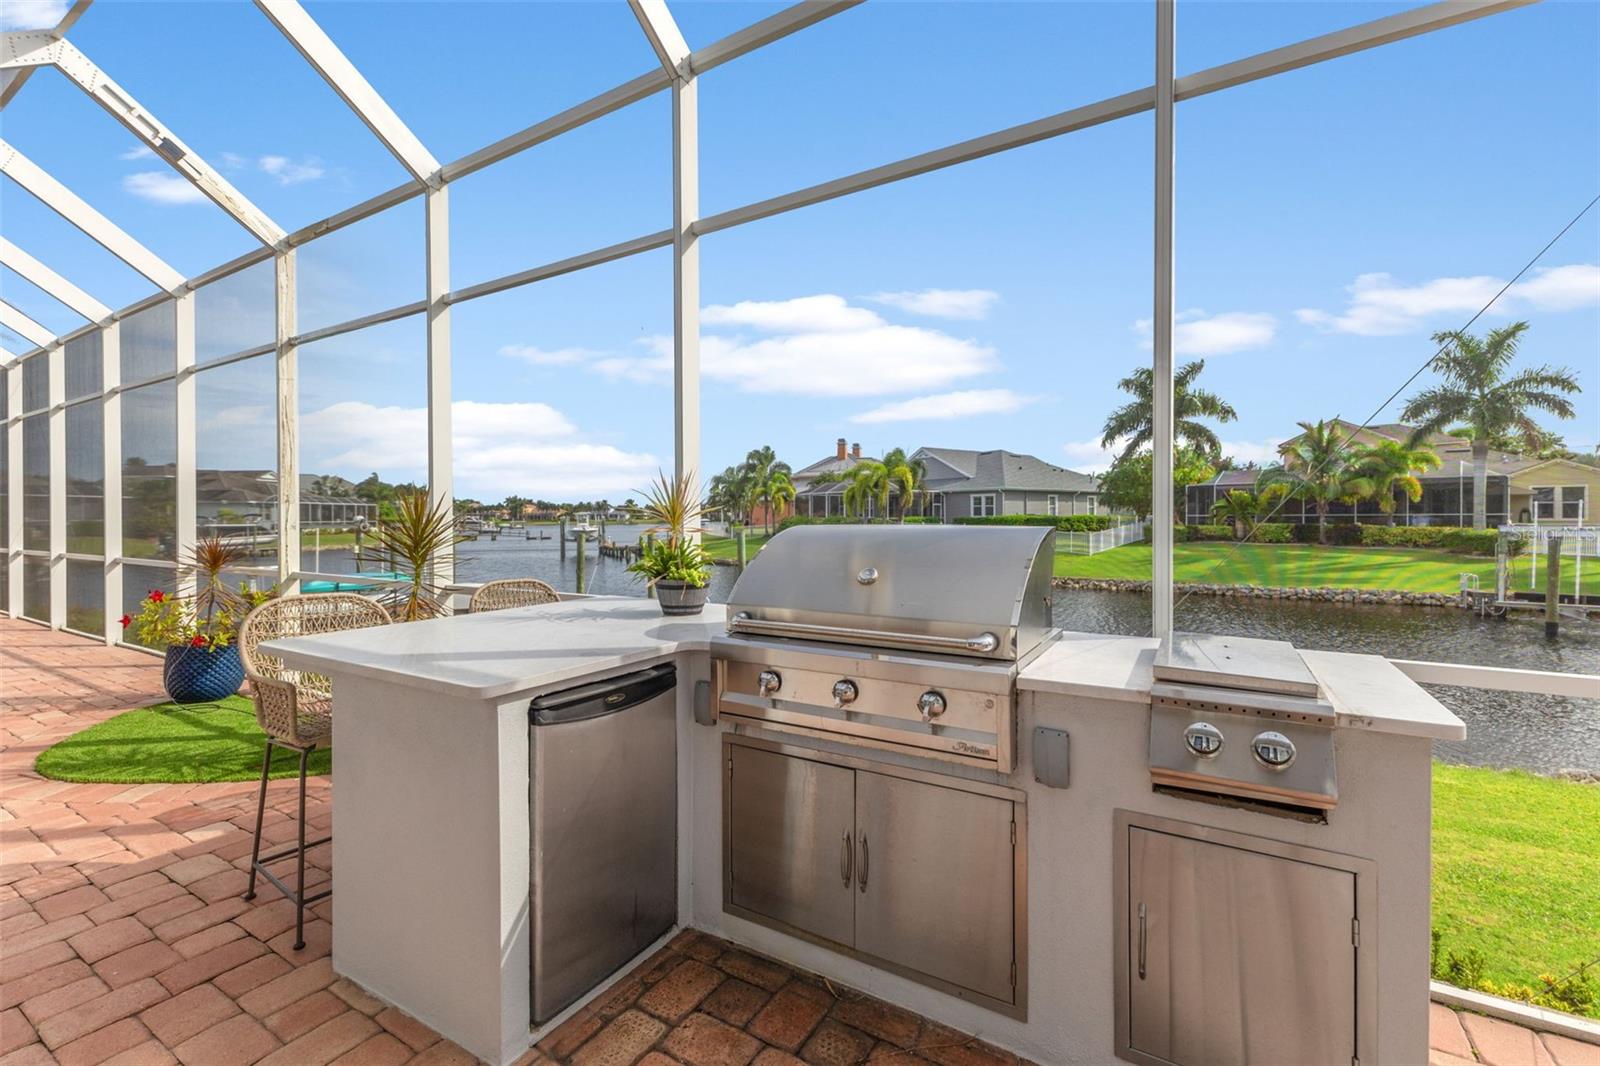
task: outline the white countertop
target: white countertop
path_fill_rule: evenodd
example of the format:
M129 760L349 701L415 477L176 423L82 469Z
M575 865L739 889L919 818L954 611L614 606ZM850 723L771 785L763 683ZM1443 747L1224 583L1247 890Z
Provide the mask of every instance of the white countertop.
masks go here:
M541 688L688 651L707 650L711 637L725 631L725 608L708 604L700 616L666 617L655 600L630 597L594 597L580 600L268 642L262 647L294 667L335 677L351 675L398 683L460 697L491 699Z
M699 617L667 618L654 600L626 597L594 597L546 605L269 642L263 647L295 667L333 676L354 675L403 684L448 695L489 700L585 678L679 653L708 650L712 638L725 632L725 607L710 603ZM1440 739L1464 738L1464 723L1427 692L1381 656L1306 650L1302 655L1336 710L1340 727ZM1147 705L1158 643L1154 638L1066 632L1018 674L1018 690Z

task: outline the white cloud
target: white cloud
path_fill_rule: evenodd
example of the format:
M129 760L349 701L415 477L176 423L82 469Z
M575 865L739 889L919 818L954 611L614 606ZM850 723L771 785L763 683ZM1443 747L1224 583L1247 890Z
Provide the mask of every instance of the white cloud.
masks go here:
M1209 316L1201 309L1189 309L1174 315L1173 354L1203 356L1224 354L1266 347L1274 340L1278 320L1271 313L1234 311ZM1142 336L1144 347L1152 347L1152 319L1140 319L1135 322L1133 329Z
M1096 474L1105 472L1111 465L1124 446L1121 440L1114 441L1110 448L1102 447L1099 436L1087 440L1067 443L1062 446L1069 468L1083 472Z
M662 465L656 456L583 439L576 426L564 414L544 403L491 403L457 400L452 406L455 483L457 495L497 500L512 492L532 496L622 496L648 481ZM375 405L360 401L344 401L302 416L302 445L307 453L303 466L308 473L338 473L357 479L372 469L381 470L388 478L425 478L426 409Z
M147 171L126 175L122 181L123 189L133 195L151 202L162 204L185 204L206 202L207 198L200 190L184 178L174 173L154 171Z
M500 355L518 359L537 366L561 366L579 364L599 358L605 354L578 347L573 347L551 350L542 349L533 345L519 344L503 345L498 351Z
M1301 322L1329 331L1369 336L1400 335L1434 327L1442 315L1463 318L1483 309L1507 283L1502 278L1486 275L1438 278L1412 285L1403 284L1386 272L1360 274L1346 290L1349 295L1345 311L1335 314L1311 307L1294 312ZM1524 308L1559 312L1600 304L1600 267L1590 263L1538 269L1529 280L1515 284L1494 304L1494 310L1509 314Z
M54 28L66 14L69 8L69 0L6 0L0 7L0 31L22 31Z
M299 163L281 155L265 155L258 158L257 165L260 170L275 178L280 185L288 186L318 179L324 176L325 170L319 159L308 157Z
M870 295L867 299L899 308L913 314L952 319L974 320L986 318L992 306L999 298L999 294L993 291L980 289L964 290L928 289L919 291L881 292Z
M1019 394L1007 389L959 391L918 397L883 405L850 417L850 422L862 424L957 418L981 415L1010 413L1036 401L1038 397Z
M1278 449L1279 439L1258 441L1221 441L1221 450L1223 455L1232 457L1238 465L1243 466L1253 462L1259 466L1264 466L1279 460Z
M201 418L201 429L233 429L255 427L270 423L274 418L272 409L264 405L237 405L212 410Z
M878 396L940 388L999 368L994 349L932 329L888 324L871 311L849 305L842 297L827 294L786 301L750 302L704 309L702 323L746 325L779 334L761 338L708 333L701 337L701 368L703 377L730 384L746 392L825 396ZM670 337L653 337L640 340L648 355L618 355L591 362L589 368L614 380L657 382L671 375L672 346Z
M125 161L134 161L154 157L154 150L146 144L139 144L119 154L118 158Z
M249 164L248 158L237 153L229 151L223 151L218 158L220 166L225 169L236 170Z
M884 324L883 320L872 310L850 306L843 297L831 293L776 301L742 301L733 305L713 305L702 308L701 323L707 326L745 326L765 332L792 333L846 332L867 329Z

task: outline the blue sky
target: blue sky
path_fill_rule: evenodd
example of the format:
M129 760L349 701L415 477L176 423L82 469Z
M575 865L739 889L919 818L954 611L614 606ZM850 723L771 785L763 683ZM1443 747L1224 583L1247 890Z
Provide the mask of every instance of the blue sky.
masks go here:
M1205 381L1241 413L1221 434L1237 457L1262 460L1301 418L1364 418L1432 352L1428 334L1464 321L1600 189L1600 3L1551 1L1180 104L1178 124L1178 358L1206 357ZM841 435L876 453L899 446L1005 447L1085 470L1104 465L1098 432L1122 376L1149 357L1152 119L1142 115L703 238L705 472L711 473L767 442L796 467L825 455ZM1150 3L904 3L876 0L702 77L702 211L715 212L1149 84ZM479 496L627 496L671 457L670 255L662 250L457 306L453 312L458 492ZM98 1L71 33L72 40L286 229L305 225L405 180L398 165L251 4ZM448 161L648 70L655 60L624 3L343 3L306 6L437 157ZM669 108L663 93L452 185L452 280L455 288L669 226ZM163 167L56 71L40 72L0 117L2 136L188 275L249 250L252 238ZM411 318L303 349L303 469L418 478L423 473L423 323ZM1595 209L1478 326L1530 319L1522 361L1571 365L1585 384L1577 418L1556 427L1575 448L1600 440L1600 208ZM422 207L415 200L302 249L301 328L313 328L421 298ZM1178 5L1180 75L1403 9L1393 4L1182 2ZM5 235L113 307L145 296L150 285L7 181L0 183ZM246 364L201 375L201 466L271 465L270 367ZM201 361L271 339L271 270L259 267L200 295ZM674 3L690 45L702 46L779 8L778 4ZM0 271L3 296L55 331L82 321L9 271ZM48 3L7 7L48 22Z

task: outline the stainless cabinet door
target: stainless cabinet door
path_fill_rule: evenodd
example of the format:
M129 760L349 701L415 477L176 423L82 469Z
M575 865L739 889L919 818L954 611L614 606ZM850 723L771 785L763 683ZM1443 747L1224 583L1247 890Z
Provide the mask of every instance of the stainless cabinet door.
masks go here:
M1184 1066L1219 1063L1315 1066L1349 1066L1355 1055L1356 956L1351 928L1355 912L1355 875L1346 871L1131 826L1128 850L1129 874L1129 1043L1133 1049Z
M728 903L849 947L853 943L855 929L852 844L854 828L854 770L737 745L730 748L731 779L725 816L728 820Z
M858 896L856 916L856 948L863 952L1005 1002L1015 1002L1011 968L1014 957L1012 802L860 770L857 774Z

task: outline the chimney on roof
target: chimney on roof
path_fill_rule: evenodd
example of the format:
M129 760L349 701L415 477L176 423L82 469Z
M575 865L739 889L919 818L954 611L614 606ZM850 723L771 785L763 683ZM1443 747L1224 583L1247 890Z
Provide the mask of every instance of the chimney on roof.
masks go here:
M836 459L841 460L847 459L847 440L844 438L838 438L836 444Z
M851 449L851 458L856 459L861 459L861 444L858 442L852 444Z

